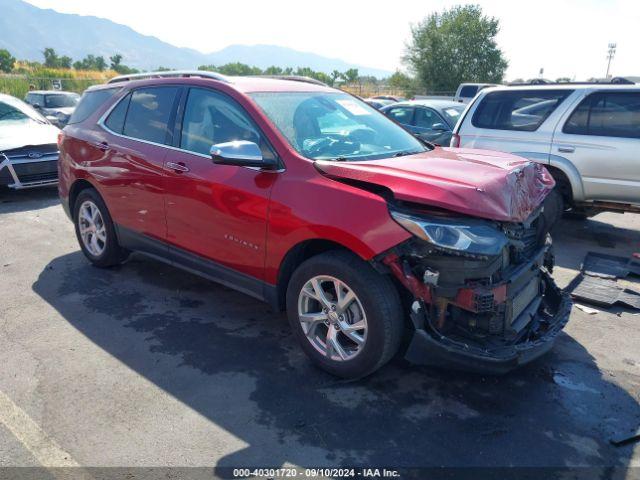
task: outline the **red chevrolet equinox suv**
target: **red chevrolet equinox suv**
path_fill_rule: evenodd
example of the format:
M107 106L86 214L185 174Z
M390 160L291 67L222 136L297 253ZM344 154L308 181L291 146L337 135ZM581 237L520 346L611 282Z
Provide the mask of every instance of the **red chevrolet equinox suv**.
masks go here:
M335 375L356 379L373 372L399 352L411 362L502 373L546 353L569 317L570 302L550 278L553 260L548 232L557 213L547 197L555 182L542 166L511 155L488 151L440 148L426 144L356 97L304 78L227 77L207 72L171 72L123 76L87 90L60 138L60 196L85 257L98 268L118 265L135 251L234 288L286 311L296 339L313 362Z

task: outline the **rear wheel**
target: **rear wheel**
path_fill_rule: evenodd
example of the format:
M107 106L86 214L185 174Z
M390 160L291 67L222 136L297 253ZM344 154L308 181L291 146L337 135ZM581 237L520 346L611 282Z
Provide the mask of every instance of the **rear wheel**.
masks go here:
M290 324L304 351L316 365L332 374L346 378L360 378L373 372L390 360L398 349L403 328L403 319L400 299L397 291L391 280L375 271L370 265L348 252L334 251L315 256L303 263L293 274L287 292L287 307Z
M121 247L118 242L113 222L106 206L99 194L93 189L84 189L78 196L74 205L74 219L76 235L82 251L89 261L99 267L108 267L122 263L128 256L128 252Z

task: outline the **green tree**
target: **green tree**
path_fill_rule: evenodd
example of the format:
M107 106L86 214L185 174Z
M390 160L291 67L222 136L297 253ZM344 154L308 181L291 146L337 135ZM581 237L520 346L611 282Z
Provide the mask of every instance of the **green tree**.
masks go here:
M56 65L60 68L66 68L70 69L72 66L72 61L71 57L67 56L62 56L58 58L58 65Z
M343 77L348 84L355 83L359 78L359 70L355 68L351 68L353 69L349 69L343 73Z
M226 75L233 76L262 75L262 71L259 67L254 67L238 62L234 62L223 65L218 68L219 73Z
M15 63L16 59L12 56L8 50L4 49L0 49L0 71L7 73L11 72Z
M123 58L121 54L116 54L109 57L110 64L109 67L111 70L115 71L120 74L125 74L138 73L138 70L127 66L121 63Z
M45 61L44 64L46 67L55 68L59 67L59 59L54 49L49 47L44 49L43 53Z
M283 75L283 69L280 67L275 66L271 66L264 70L264 74L267 75Z
M422 87L426 88L428 92L454 92L460 83L467 82L501 83L508 64L494 39L499 31L499 19L483 15L481 7L477 5L464 5L451 8L440 13L434 13L412 28L412 37L407 46L404 60L415 74Z
M95 58L95 60L94 64L95 70L103 71L107 68L107 64L103 56L99 56Z
M116 71L120 68L122 59L123 59L122 55L118 54L116 54L109 57L110 63L110 69Z
M97 56L90 54L80 61L76 61L73 65L74 69L79 70L96 70L103 71L107 68L107 64L103 56Z
M417 90L416 80L415 79L400 71L397 71L388 78L387 83L390 87L403 91L406 97L410 98L414 96Z
M342 75L338 70L333 70L330 75L330 78L331 80L329 84L332 86L334 86L338 79L339 79L343 76Z

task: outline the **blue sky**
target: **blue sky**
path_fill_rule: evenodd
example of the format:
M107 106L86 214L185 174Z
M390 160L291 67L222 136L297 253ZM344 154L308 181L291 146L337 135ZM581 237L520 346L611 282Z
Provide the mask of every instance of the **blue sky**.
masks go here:
M400 58L410 34L410 26L431 12L465 2L438 0L397 0L393 2L328 0L322 2L241 0L228 1L182 0L178 3L147 0L27 0L34 5L63 12L100 16L127 25L142 33L155 36L174 45L188 47L205 52L215 51L231 44L265 44L280 45L342 59L358 64L390 70L401 68ZM607 44L616 41L618 48L611 67L613 75L640 75L640 42L637 31L640 25L640 0L553 0L519 1L490 0L473 2L482 6L486 14L499 18L502 26L497 41L510 61L507 79L536 77L542 67L546 78L569 77L578 80L605 75Z

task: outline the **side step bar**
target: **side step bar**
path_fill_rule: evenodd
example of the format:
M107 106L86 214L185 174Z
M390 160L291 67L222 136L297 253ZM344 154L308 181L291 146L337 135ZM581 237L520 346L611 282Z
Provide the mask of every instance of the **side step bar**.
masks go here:
M7 186L10 188L16 190L32 188L57 185L59 180L54 179L52 180L47 180L28 182L17 182Z

